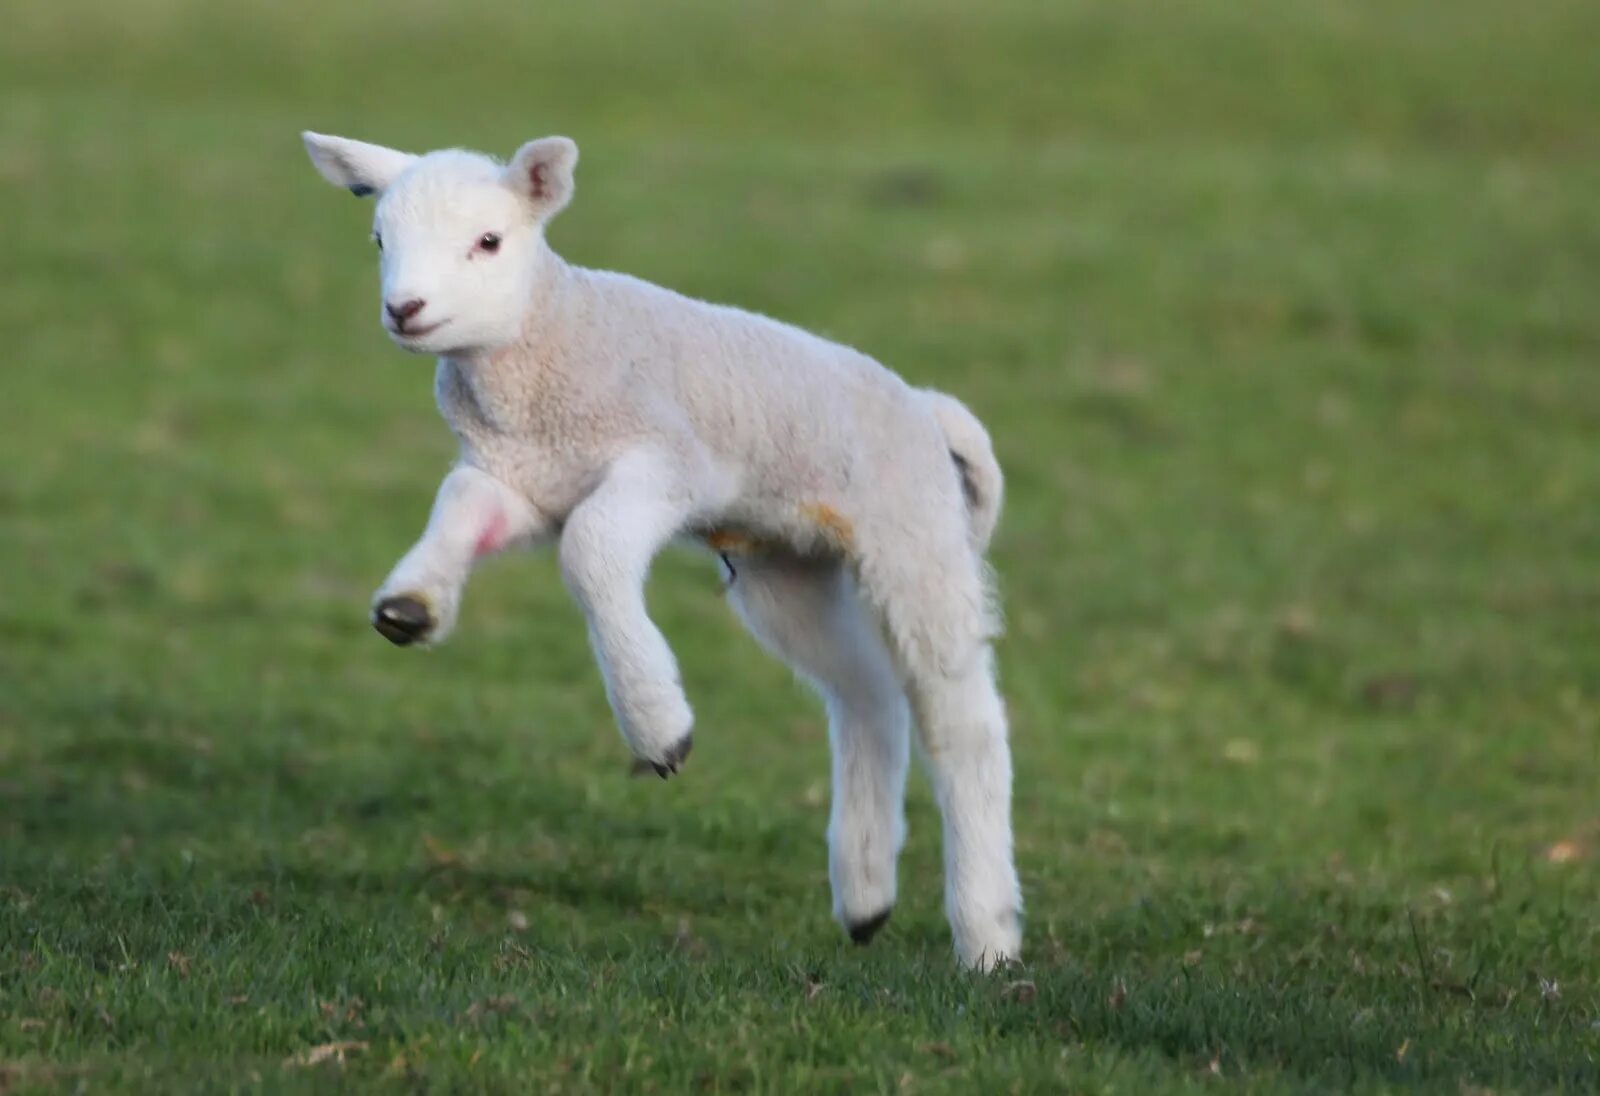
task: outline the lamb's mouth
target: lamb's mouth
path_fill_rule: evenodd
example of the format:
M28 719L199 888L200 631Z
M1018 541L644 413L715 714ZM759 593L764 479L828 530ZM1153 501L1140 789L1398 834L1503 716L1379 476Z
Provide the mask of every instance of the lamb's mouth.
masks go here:
M390 324L385 324L386 328L391 335L399 339L409 341L421 339L433 333L449 323L448 318L419 328L399 328Z

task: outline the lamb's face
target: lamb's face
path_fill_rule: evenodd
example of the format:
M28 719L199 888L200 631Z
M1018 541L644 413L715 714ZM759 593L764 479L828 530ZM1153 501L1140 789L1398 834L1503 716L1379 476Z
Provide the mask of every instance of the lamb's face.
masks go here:
M503 183L499 166L472 154L444 152L423 157L399 175L377 204L372 235L380 253L381 287L380 322L398 345L415 352L444 353L497 347L518 339L531 298L542 227L522 199Z
M326 178L360 196L378 195L372 234L380 253L381 289L380 322L395 342L414 353L445 354L489 350L519 339L535 295L540 263L544 261L543 226L570 198L577 147L566 138L548 138L526 144L506 167L476 153L450 150L418 157L358 142L306 133L305 139L314 163Z

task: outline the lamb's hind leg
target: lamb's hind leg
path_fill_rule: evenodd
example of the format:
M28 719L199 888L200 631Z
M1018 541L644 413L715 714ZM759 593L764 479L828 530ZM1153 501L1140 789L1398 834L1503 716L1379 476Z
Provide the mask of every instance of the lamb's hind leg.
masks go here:
M1011 821L1012 772L1004 705L997 688L989 638L993 628L982 564L958 525L942 531L930 520L916 548L888 556L866 556L861 576L873 604L882 614L891 646L903 672L922 751L941 812L944 835L946 906L958 958L964 965L985 968L1019 957L1021 944L1021 894L1014 866Z
M1013 861L1011 814L1012 771L1004 707L995 684L991 650L985 644L966 667L956 671L919 669L909 686L923 752L943 818L946 906L958 958L966 965L986 969L1021 956L1021 896Z
M904 836L903 808L909 741L907 700L876 625L859 601L852 576L838 563L766 557L737 560L729 598L748 628L764 645L809 680L825 700L829 716L833 775L833 799L828 835L835 916L857 943L866 943L888 919L896 895L896 861Z

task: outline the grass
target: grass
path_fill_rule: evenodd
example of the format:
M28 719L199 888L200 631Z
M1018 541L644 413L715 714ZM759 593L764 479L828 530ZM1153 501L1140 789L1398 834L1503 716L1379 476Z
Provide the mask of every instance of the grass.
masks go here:
M1600 9L1586 2L1048 2L568 4L235 5L65 0L10 12L0 51L0 468L0 1090L1014 1091L1593 1090L1600 1084L1600 265ZM552 233L565 255L808 324L966 399L991 423L1012 488L996 552L1011 628L1002 650L1018 763L1015 822L1030 915L1026 969L987 979L955 972L940 910L936 814L918 783L896 919L870 950L849 948L826 917L826 735L818 708L736 630L702 559L665 557L650 591L700 714L695 758L674 782L631 781L576 619L548 557L497 562L474 582L458 638L427 656L392 651L364 623L367 594L415 534L452 448L431 406L427 367L392 350L377 329L365 209L316 180L294 136L308 127L418 148L456 143L508 152L530 135L566 131L584 146L578 196Z

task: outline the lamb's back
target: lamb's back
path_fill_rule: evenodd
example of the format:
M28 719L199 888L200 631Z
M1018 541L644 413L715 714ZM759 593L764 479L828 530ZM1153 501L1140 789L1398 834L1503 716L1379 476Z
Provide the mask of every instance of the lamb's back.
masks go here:
M810 481L822 485L849 481L879 448L900 449L936 438L936 427L909 384L869 356L790 324L738 308L701 301L627 275L605 272L585 272L592 291L591 324L606 330L618 360L628 363L631 390L640 398L664 398L687 417L699 439L715 453L763 479Z

